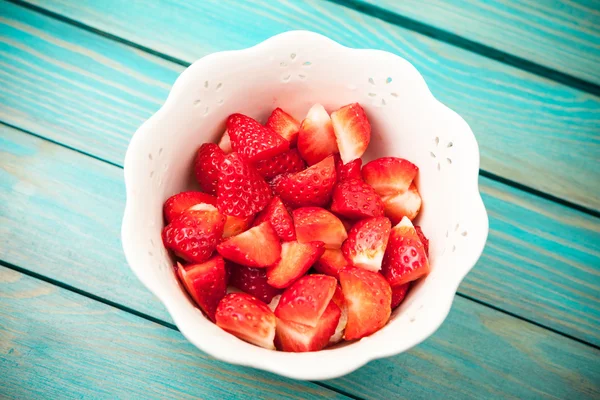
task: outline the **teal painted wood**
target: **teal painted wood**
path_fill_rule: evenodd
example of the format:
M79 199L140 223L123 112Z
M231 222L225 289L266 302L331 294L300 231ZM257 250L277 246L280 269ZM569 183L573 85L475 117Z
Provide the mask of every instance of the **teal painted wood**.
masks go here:
M38 2L42 6L99 29L189 62L214 51L244 48L285 30L308 29L322 33L348 46L384 49L399 54L413 63L423 74L435 95L466 118L477 135L482 155L482 169L596 210L600 210L600 186L588 184L600 180L596 160L600 159L600 99L553 82L363 15L332 3L314 1L290 2L230 2L216 1L196 2L160 1L149 7L143 3L109 0L101 2ZM125 149L124 144L141 121L158 107L181 67L4 2L4 16L1 34L9 38L0 47L6 65L2 82L7 88L5 109L0 118L115 162L121 162ZM109 140L111 150L100 153L96 144ZM72 126L80 121L86 128L77 132ZM70 94L81 91L81 101ZM57 85L65 86L66 91L58 90ZM92 133L97 125L100 135ZM140 94L140 101L132 99Z
M402 0L358 0L358 3L370 4L493 48L596 84L600 84L600 73L598 69L600 62L600 3L596 0L575 0L571 1L549 0L527 0L515 1L489 0Z
M275 399L349 399L343 395L309 382L295 381L250 368L234 366L214 360L194 347L178 332L6 268L0 268L0 397L19 399L79 399L83 398L106 399L124 398L155 399L173 398L208 399L262 398Z

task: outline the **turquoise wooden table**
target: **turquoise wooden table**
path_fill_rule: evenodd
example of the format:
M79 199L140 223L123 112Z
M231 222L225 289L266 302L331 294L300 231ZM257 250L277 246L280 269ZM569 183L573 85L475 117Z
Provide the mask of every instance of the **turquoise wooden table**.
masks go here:
M80 398L334 398L375 399L554 398L567 399L600 398L600 2L596 0L468 0L198 1L52 0L0 1L0 398L31 399ZM434 336L405 354L373 362L346 377L323 382L301 382L213 360L184 340L162 305L137 280L124 262L119 236L124 197L122 166L127 143L138 126L161 106L178 74L191 62L214 51L246 48L284 30L312 29L350 47L384 49L408 59L423 74L435 96L462 115L471 126L479 142L481 154L480 186L490 218L490 238L481 260L460 287L448 319Z

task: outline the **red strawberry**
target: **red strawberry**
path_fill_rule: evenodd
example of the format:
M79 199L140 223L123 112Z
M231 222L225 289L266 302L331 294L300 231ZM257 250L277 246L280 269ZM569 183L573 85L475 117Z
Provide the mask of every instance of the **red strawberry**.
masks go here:
M354 266L376 272L380 270L391 229L391 223L387 217L375 217L362 220L355 224L353 228L349 232L347 240L342 244L342 251L344 255Z
M332 199L331 210L337 214L352 219L358 219L382 216L384 213L384 208L382 200L369 185L360 180L353 179L340 182L334 189Z
M275 315L280 319L314 327L317 326L318 322L334 295L337 285L337 280L332 277L324 275L308 275L303 277L287 289L282 295L278 305L275 311Z
M268 282L271 286L278 288L283 288L287 287L304 275L323 253L325 248L323 242L318 241L314 241L306 243L300 243L295 240L290 242L284 242L281 246L281 258L277 264L269 268L267 272Z
M332 190L336 181L336 175L333 157L330 156L303 171L294 174L286 175L276 181L273 187L276 194L279 195L283 202L293 207L314 206L324 206L330 201Z
M217 204L219 211L224 214L239 217L249 217L261 211L268 203L271 197L271 191L269 186L253 167L249 165L236 153L231 153L225 157L221 165L221 173L219 174Z
M391 308L394 309L400 305L406 296L408 292L409 286L410 288L410 283L408 283L401 285L392 287L392 293Z
M278 236L269 222L264 222L236 236L231 237L217 245L217 251L225 258L241 265L252 267L267 267L276 263L279 259L281 251L281 245Z
M257 217L254 224L257 225L265 221L269 221L282 241L291 241L296 240L296 235L293 221L291 216L279 197L274 197L269 204Z
M340 272L340 282L348 310L348 321L345 330L344 339L348 340L359 339L375 332L382 328L388 322L391 312L391 301L392 291L390 285L380 274L359 268L350 267L345 269Z
M229 262L228 266L231 273L229 284L247 293L268 304L274 297L282 292L281 290L270 286L267 282L267 273L265 268L255 268L242 266Z
M326 249L324 253L319 260L315 263L314 268L317 271L322 274L328 275L339 279L339 271L351 265L350 264L343 254L341 250L337 249Z
M382 273L391 285L395 287L415 280L429 273L430 268L425 249L415 229L409 219L405 217L401 222L392 229L382 264Z
M408 217L411 221L417 216L421 208L422 202L421 198L415 185L412 183L407 191L396 195L384 196L382 199L384 207L385 215L389 217L393 224L397 224L404 217Z
M195 177L204 192L214 195L217 195L217 188L221 164L225 157L225 153L215 143L204 143L199 149L196 155L194 166Z
M362 176L365 182L372 186L380 196L386 196L406 192L418 173L418 167L413 164L409 161L401 158L393 157L384 157L372 161L366 164L362 170Z
M428 253L429 247L429 241L424 234L420 226L415 226L415 230L424 247L426 254L429 258L429 251Z
M227 238L233 236L235 236L249 229L252 224L254 218L253 216L243 217L239 217L228 215L226 218L225 226L224 227L223 238Z
M340 318L341 312L339 307L335 303L330 302L315 327L305 325L280 319L277 320L276 336L275 340L279 349L289 352L303 352L318 351L324 348L329 343L330 339L334 334Z
M173 251L176 255L189 262L197 263L201 263L209 259L222 235L225 222L225 217L217 211L193 210L188 210L172 221L162 230L162 239L165 247Z
M227 130L226 129L220 140L218 145L223 151L226 155L234 151L233 150L231 144L230 137Z
M344 165L339 156L335 158L336 164L336 170L339 183L344 180L353 179L357 179L362 180L361 171L362 160L360 158L352 161Z
M347 234L343 224L340 219L330 212L320 207L303 207L297 209L292 212L296 233L297 240L300 242L309 242L315 240L321 241L325 243L325 247L329 249L339 249L346 238Z
M284 138L293 146L296 142L298 137L298 133L300 128L300 123L290 115L285 112L280 108L276 108L269 117L265 125Z
M298 172L304 170L306 166L297 149L292 149L266 160L257 161L254 165L259 174L267 180L272 179L281 174Z
M303 159L310 165L316 164L330 155L338 153L338 149L330 117L322 105L316 104L310 108L306 117L302 122L298 137L298 149Z
M371 133L371 126L363 109L358 103L355 103L344 106L331 114L331 120L338 147L342 161L346 164L356 159L361 157L369 145Z
M168 223L188 209L193 206L201 203L205 203L214 206L217 204L216 197L205 193L194 191L189 191L185 192L182 192L171 197L165 201L163 209L165 218Z
M261 347L269 349L275 349L274 342L275 332L277 320L275 316L268 306L249 294L241 293L232 293L225 296L218 305L216 313L216 323L219 327L243 340Z
M227 282L226 281L226 272L223 258L217 255L203 263L184 266L177 262L177 272L180 279L189 294L197 305L208 315L211 320L215 321L215 312L219 303L226 293Z
M341 287L342 286L336 285L336 289L332 298L332 301L341 309L345 307L345 300Z
M240 114L231 114L227 120L227 128L233 150L250 162L254 162L271 158L288 150L289 146L289 142L269 128L263 126L253 119L247 116Z

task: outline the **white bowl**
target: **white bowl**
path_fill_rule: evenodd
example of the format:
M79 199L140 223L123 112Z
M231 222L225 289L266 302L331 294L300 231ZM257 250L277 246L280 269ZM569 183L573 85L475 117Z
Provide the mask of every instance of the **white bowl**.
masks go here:
M127 261L137 276L165 305L183 335L202 351L227 362L258 368L296 379L322 380L342 376L375 359L399 354L422 342L438 328L447 316L459 284L481 255L488 233L488 218L478 190L479 151L476 140L467 123L457 114L434 98L421 75L410 63L396 55L383 51L346 48L323 36L305 31L295 31L277 35L249 49L211 54L195 62L179 76L162 108L139 128L131 140L126 156L124 170L127 200L122 229L122 241ZM180 288L172 267L173 262L162 244L161 231L163 225L162 204L169 196L192 187L192 162L196 150L203 142L216 142L224 130L224 122L229 113L240 112L264 122L274 107L281 107L301 121L311 105L320 102L330 112L345 104L359 102L364 108L372 125L372 140L363 162L382 156L404 157L420 168L417 185L423 199L423 207L417 221L430 241L431 274L417 284L383 329L359 341L313 353L290 353L267 350L247 343L225 332L205 318Z

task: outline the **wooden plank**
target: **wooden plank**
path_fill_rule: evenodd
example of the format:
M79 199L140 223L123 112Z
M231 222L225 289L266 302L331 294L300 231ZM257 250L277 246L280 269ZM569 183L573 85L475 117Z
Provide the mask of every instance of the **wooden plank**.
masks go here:
M274 34L291 29L307 29L322 33L350 47L376 48L393 52L409 60L422 72L435 96L465 117L478 136L484 170L595 210L600 210L600 187L588 183L600 180L597 162L600 157L600 98L593 96L363 15L332 3L312 0L299 2L235 2L211 1L190 3L175 0L155 2L151 8L142 2L99 1L76 2L44 1L37 4L94 27L189 62L214 51L248 47ZM139 123L158 107L181 67L4 2L0 49L3 59L2 84L6 87L2 119L118 163L122 160L126 142ZM84 126L83 132L73 127L80 124ZM107 140L110 147L98 146Z
M0 314L1 318L0 391L14 398L52 397L153 398L175 397L230 398L293 398L342 397L312 384L292 381L247 368L230 366L211 359L194 348L177 332L0 266ZM330 386L343 389L364 398L442 398L453 399L476 398L593 398L600 395L600 369L596 368L600 351L578 343L459 297L448 320L436 334L425 343L402 355L373 362L346 377L326 382Z

